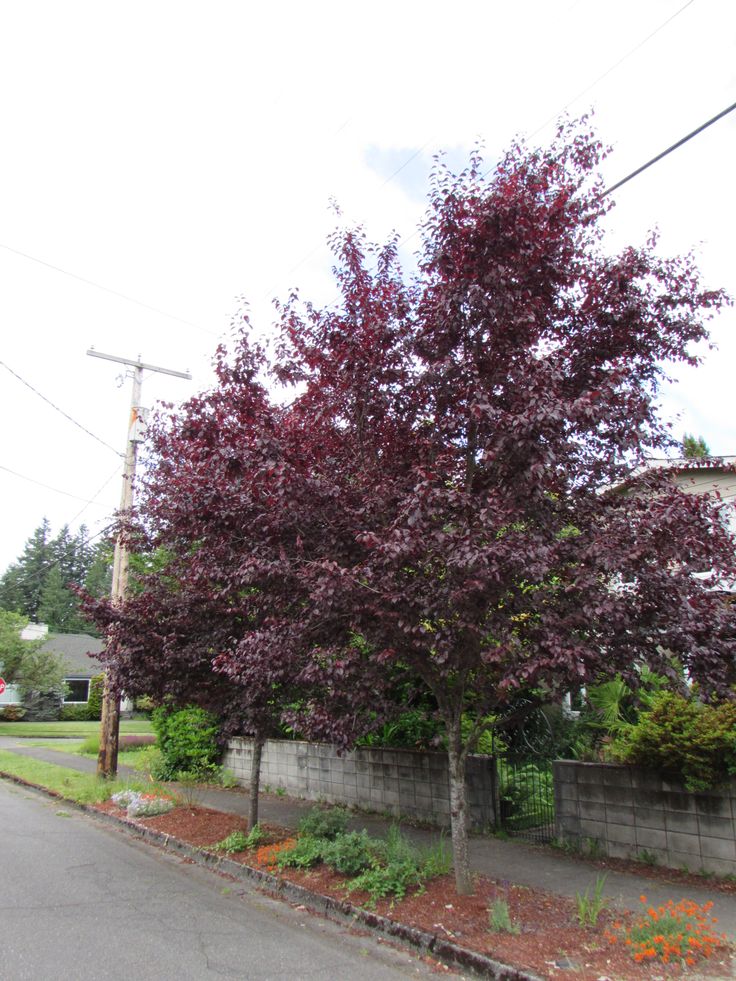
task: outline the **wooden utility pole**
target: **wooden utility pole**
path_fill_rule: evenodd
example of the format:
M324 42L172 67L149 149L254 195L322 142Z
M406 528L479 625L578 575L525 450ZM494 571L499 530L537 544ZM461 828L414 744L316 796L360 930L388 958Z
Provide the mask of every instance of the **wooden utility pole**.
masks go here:
M160 373L191 380L191 374L143 363L140 358L132 359L100 353L91 348L86 352L90 356L121 363L133 369L133 384L120 505L121 516L127 515L131 511L133 500L133 482L136 467L138 443L142 440L143 412L141 405L143 370ZM107 671L105 673L101 716L100 745L97 767L97 775L107 779L114 778L117 773L120 711L120 692L112 689ZM128 582L129 554L123 542L123 536L120 532L115 543L111 596L114 604L121 603L125 598Z

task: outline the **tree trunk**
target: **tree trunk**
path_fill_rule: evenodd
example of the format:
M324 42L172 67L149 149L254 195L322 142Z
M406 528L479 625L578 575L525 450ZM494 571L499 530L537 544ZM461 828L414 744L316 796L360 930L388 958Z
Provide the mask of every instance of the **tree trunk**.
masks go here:
M447 720L450 802L451 829L456 888L459 895L473 895L473 884L469 864L467 826L467 809L465 775L467 754L463 750L459 715L457 719Z
M249 822L249 831L253 829L258 822L259 796L259 789L261 762L264 739L263 735L257 734L253 740L253 752L250 777Z

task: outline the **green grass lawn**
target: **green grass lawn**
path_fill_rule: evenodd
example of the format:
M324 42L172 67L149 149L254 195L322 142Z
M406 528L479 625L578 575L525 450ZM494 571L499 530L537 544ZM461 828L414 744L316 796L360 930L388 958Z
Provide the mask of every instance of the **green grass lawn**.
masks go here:
M52 764L17 755L8 751L0 750L0 773L9 774L56 792L66 799L80 803L96 803L108 800L112 793L128 788L137 789L146 792L156 792L158 788L144 780L131 780L119 779L112 781L99 780L94 774L82 773L68 769L61 765Z
M51 739L29 740L27 745L31 747L38 747L50 749L61 754L71 754L85 756L92 759L91 755L80 752L81 747L84 745L82 741L66 742L61 742L57 739ZM118 760L119 764L135 768L135 764L140 758L139 751L135 750L124 750L120 749L118 755Z
M24 739L76 738L83 739L90 735L99 733L100 727L100 722L0 722L0 736L7 736ZM149 720L121 720L120 727L120 733L152 733L153 729Z

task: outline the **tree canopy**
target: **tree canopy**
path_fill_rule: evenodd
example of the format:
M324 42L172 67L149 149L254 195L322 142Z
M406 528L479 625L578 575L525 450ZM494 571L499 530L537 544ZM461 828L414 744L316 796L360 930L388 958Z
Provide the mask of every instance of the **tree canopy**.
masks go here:
M21 614L29 620L46 622L53 631L66 633L88 632L95 627L82 614L74 587L83 587L96 597L110 590L111 551L106 541L92 542L83 524L74 536L66 525L56 534L53 538L50 524L45 517L27 541L22 553L0 578L0 609Z
M701 436L696 437L692 434L685 433L682 442L682 451L685 458L693 459L704 458L710 456L710 449L704 438Z
M685 668L706 693L726 693L733 682L733 614L693 573L709 568L725 579L735 574L733 543L714 517L708 498L684 494L655 471L633 478L650 453L671 449L675 442L657 413L656 394L669 362L696 362L692 347L706 336L705 322L726 298L702 287L691 257L661 258L655 240L613 256L603 248L600 145L583 123L563 128L548 150L513 145L488 178L478 153L460 175L435 167L416 276L408 279L400 269L396 240L373 248L359 229L336 233L332 241L340 300L322 310L294 295L279 307L278 346L271 359L252 342L247 321L232 353L217 353L218 386L153 424L137 532L146 548L167 548L172 560L144 589L141 611L98 607L98 619L113 632L107 655L125 682L164 675L194 643L201 668L234 687L246 711L250 692L264 692L272 710L307 733L346 746L384 711L387 684L408 676L435 698L447 735L457 889L469 891L464 772L486 713L500 709L520 691L542 699L616 672L634 684L638 662L671 676ZM168 663L146 664L130 655L152 641ZM294 387L287 404L271 395L276 383ZM463 733L462 716L479 721Z

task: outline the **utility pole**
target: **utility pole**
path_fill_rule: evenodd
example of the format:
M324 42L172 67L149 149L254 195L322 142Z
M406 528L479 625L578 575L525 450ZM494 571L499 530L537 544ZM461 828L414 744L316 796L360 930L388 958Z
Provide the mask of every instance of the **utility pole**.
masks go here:
M130 513L133 501L133 481L135 474L138 444L142 439L143 410L141 404L143 374L145 370L191 380L191 374L143 363L140 358L132 359L101 353L92 348L87 351L87 355L123 364L133 369L133 383L121 496L120 512L123 517ZM107 779L115 777L117 773L120 711L120 692L112 689L107 671L105 673L101 717L100 746L97 767L97 776ZM129 556L121 531L117 538L114 551L111 597L113 604L120 604L125 598L128 582Z

